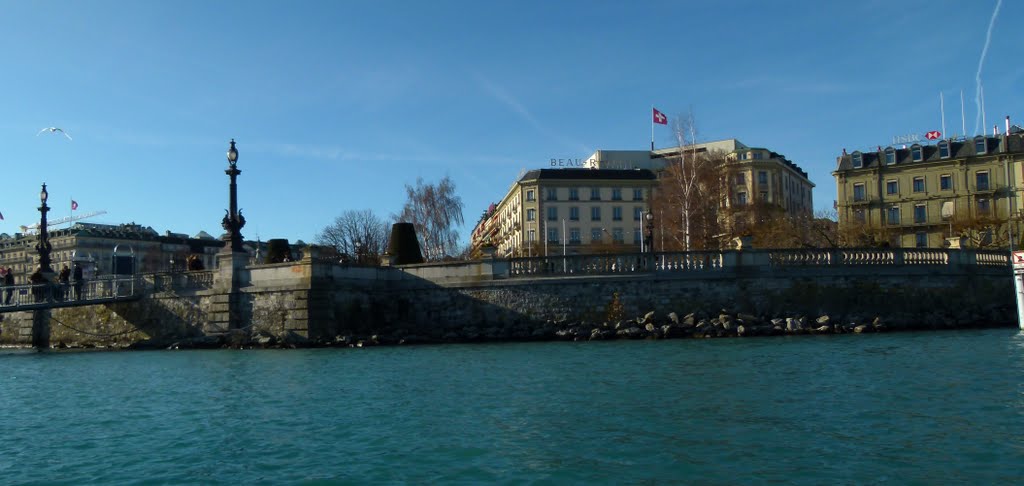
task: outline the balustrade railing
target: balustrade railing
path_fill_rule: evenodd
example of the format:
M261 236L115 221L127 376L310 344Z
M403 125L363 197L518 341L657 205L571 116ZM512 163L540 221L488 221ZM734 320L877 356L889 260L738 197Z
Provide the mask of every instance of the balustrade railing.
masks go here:
M159 273L147 275L147 279L152 279L152 284L153 290L157 292L179 290L201 290L213 288L213 276L214 272L210 270L197 271Z
M512 258L508 260L508 277L612 274L658 272L674 272L681 273L712 272L730 268L743 267L785 268L814 267L922 266L977 265L989 267L1009 267L1009 258L1007 252L978 250L916 249L808 249L676 252L645 254L582 255Z

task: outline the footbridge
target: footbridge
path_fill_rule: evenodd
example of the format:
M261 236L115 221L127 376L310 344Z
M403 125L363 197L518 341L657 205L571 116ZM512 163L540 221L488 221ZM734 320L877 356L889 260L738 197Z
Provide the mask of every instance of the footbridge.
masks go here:
M129 275L67 283L48 283L4 286L0 287L0 313L83 306L141 299L146 289L141 277Z

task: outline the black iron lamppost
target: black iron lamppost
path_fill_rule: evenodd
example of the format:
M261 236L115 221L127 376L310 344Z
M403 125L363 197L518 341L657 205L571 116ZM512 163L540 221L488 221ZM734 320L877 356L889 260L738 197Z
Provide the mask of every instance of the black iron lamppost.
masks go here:
M653 234L654 225L653 220L654 218L652 212L647 212L645 216L646 222L646 237L648 252L654 253L655 249Z
M222 226L227 232L225 239L225 250L236 252L244 251L242 244L243 240L240 230L245 224L245 220L237 206L237 191L236 178L241 172L236 167L238 156L238 152L235 146L235 142L232 138L227 155L227 159L229 163L229 167L225 172L230 178L230 207L222 221Z
M39 255L39 271L44 274L49 273L53 273L50 255L52 247L48 240L47 221L47 213L49 209L47 205L48 193L44 182L40 194L41 206L38 208L41 214L41 218L39 228L39 236L35 248Z

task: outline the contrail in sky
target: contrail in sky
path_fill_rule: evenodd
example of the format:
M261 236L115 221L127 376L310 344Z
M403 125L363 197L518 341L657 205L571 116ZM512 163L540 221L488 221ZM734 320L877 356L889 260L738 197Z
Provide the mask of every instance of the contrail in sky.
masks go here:
M991 35L1003 0L998 0L991 18L989 24L983 49L979 61L976 77L976 94L975 98L977 110L976 117L976 124L974 133L979 134L979 127L981 123L982 106L981 97L981 75L984 61L990 44ZM981 130L985 130L984 126Z

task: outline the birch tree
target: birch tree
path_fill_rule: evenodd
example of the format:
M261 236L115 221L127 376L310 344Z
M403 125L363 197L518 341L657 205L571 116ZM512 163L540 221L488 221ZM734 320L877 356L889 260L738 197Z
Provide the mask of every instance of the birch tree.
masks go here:
M463 202L456 193L455 183L446 175L438 184L425 184L422 178L417 178L415 186L406 185L407 200L401 213L396 217L396 221L411 222L415 227L425 261L436 261L459 252L457 228L463 224Z

